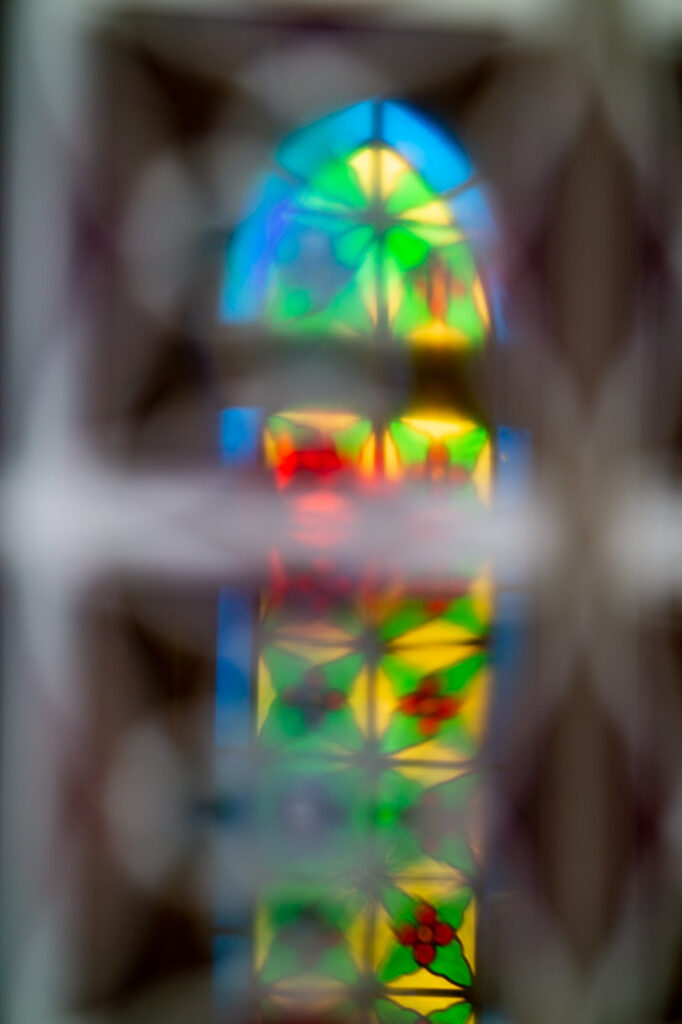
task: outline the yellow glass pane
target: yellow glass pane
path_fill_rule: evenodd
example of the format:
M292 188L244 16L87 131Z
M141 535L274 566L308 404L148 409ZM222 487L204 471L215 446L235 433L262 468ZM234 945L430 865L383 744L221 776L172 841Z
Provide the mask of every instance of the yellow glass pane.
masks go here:
M484 504L488 504L491 498L492 482L492 448L490 442L487 442L481 452L471 477L472 480L480 497Z
M257 711L257 727L259 731L262 727L271 706L276 697L276 693L272 685L271 676L263 658L260 657L258 671L258 688Z
M439 415L417 417L409 416L402 417L402 421L408 426L418 430L426 434L434 440L440 440L469 431L475 428L476 424L463 417L446 417Z

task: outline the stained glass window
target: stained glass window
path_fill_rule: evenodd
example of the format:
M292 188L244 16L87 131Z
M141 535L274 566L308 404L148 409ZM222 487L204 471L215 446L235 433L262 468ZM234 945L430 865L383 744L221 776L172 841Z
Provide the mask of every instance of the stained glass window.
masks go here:
M301 337L352 337L471 350L481 346L489 335L491 312L476 252L493 227L489 204L462 149L441 130L401 103L367 101L295 132L277 150L276 167L261 186L251 212L238 229L229 248L221 308L224 321L266 323L272 330Z
M234 754L244 733L230 737L225 721L233 709L249 708L249 747L254 757L252 856L259 881L243 934L249 938L254 1018L265 1021L370 1021L376 1024L466 1024L477 1015L475 972L483 830L481 812L484 775L480 754L491 698L490 638L494 591L488 568L460 552L448 553L445 580L418 587L367 566L359 575L335 564L329 553L336 530L353 526L348 501L412 489L451 497L483 512L494 487L498 440L491 424L454 401L443 403L417 391L380 415L351 401L332 407L311 393L305 402L280 408L225 410L220 427L222 457L230 466L257 465L290 521L293 535L314 552L304 568L289 565L275 548L270 553L270 578L249 593L225 589L220 602L217 687L219 740ZM408 361L413 353L444 352L454 361L481 348L496 330L496 295L483 244L495 229L486 194L462 148L435 124L402 103L371 100L331 115L290 135L277 149L276 164L229 243L220 311L226 325L254 324L289 346L313 338L332 348L351 338L369 347L386 343Z

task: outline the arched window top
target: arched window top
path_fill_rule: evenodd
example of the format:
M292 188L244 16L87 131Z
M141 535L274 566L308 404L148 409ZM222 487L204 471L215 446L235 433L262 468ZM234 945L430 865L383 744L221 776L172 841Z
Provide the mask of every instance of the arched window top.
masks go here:
M461 146L418 112L403 103L369 100L328 116L287 136L275 154L276 167L261 185L255 204L236 230L229 244L221 310L225 322L261 323L275 332L318 337L350 336L414 345L428 344L467 350L481 346L490 335L496 304L485 262L486 244L496 231L487 196Z

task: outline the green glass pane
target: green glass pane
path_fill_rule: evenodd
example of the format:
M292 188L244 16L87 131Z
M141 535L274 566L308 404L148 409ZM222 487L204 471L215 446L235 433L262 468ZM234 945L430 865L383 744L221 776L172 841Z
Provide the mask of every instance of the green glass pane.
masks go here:
M488 432L482 427L478 427L458 436L447 440L446 444L451 461L457 464L462 465L470 471L474 468L479 457L489 438Z
M438 903L438 918L449 924L456 930L460 929L462 922L464 913L471 902L472 897L472 893L470 889L466 887L460 890L454 895L448 899Z
M438 799L443 806L453 810L465 806L475 793L480 783L476 774L470 773L453 780L432 788L429 792Z
M363 742L363 736L351 711L347 709L341 709L327 715L319 731L321 737L328 743L350 750L356 750L360 748Z
M452 298L449 303L447 321L449 326L462 332L473 342L479 342L485 339L486 333L486 327L471 296L466 296L459 298Z
M449 268L455 277L463 283L469 286L473 285L477 275L475 260L473 254L469 245L464 243L447 247L442 254Z
M424 856L423 852L415 835L405 827L394 826L391 830L386 832L380 839L384 840L378 847L378 851L384 862L385 870L389 873L398 873Z
M329 163L310 179L307 192L320 197L354 209L362 210L367 208L369 201L361 186L356 172L346 159L340 159Z
M357 978L357 971L349 951L341 945L325 951L320 957L317 970L323 974L345 984L352 984Z
M294 750L300 754L308 749L313 750L325 743L351 750L358 750L364 740L351 710L344 708L323 713L319 712L314 716L306 715L305 710L289 707L279 700L271 705L260 733L261 741L269 745Z
M376 1015L381 1024L416 1024L419 1018L417 1013L388 1000L378 1000L374 1007Z
M281 299L279 311L279 315L287 319L298 318L311 311L313 303L312 294L305 290L300 289L294 290L292 289L284 294Z
M386 655L381 661L381 667L390 679L392 689L395 695L400 698L413 691L424 675L423 668L408 663L401 659L399 655Z
M450 835L444 834L441 840L430 848L428 852L435 859L446 863L456 868L469 877L475 871L475 863L472 851L464 839Z
M402 775L398 772L386 772L381 777L377 806L377 822L380 826L390 828L397 822L406 809L414 804L415 800L423 791L423 787L417 782Z
M405 921L412 920L413 912L415 905L415 900L401 890L394 887L385 886L382 891L382 901L394 925Z
M443 683L443 692L450 694L458 693L466 688L487 661L487 656L485 652L479 652L457 662L438 673L439 678Z
M396 610L391 612L380 625L379 630L381 637L386 640L391 640L396 638L428 620L428 615L425 610L424 603L405 600Z
M413 973L419 968L415 960L411 948L400 945L395 945L392 949L383 965L381 965L377 973L379 981L386 983L393 981L405 975Z
M308 665L306 660L279 647L273 646L267 648L264 653L263 659L269 672L273 688L279 692L299 682Z
M440 617L449 622L460 626L474 634L479 634L485 631L487 627L477 614L473 600L469 596L453 602L452 602Z
M472 980L471 972L463 953L459 940L456 939L447 946L437 946L435 957L428 969L433 973L443 977L456 984L469 985Z
M264 984L272 984L297 974L300 970L300 963L295 951L287 945L274 942L271 947L261 969L260 978Z
M279 746L306 736L309 731L309 727L301 710L283 705L281 701L275 701L271 707L261 729L260 736L262 742L272 746Z
M459 1002L442 1010L433 1012L430 1016L431 1024L467 1024L472 1015L472 1006L467 1002Z
M389 430L390 434L397 446L401 460L407 465L421 464L425 462L431 442L430 438L420 431L398 420L390 422Z
M388 213L395 215L429 204L439 197L424 181L421 176L410 170L406 169L396 180L394 188L386 200L386 209Z
M373 227L366 225L357 225L346 231L336 239L333 245L334 254L343 265L350 267L357 267L361 262L369 246L375 238L375 233Z
M361 420L344 429L335 431L334 438L339 453L354 460L358 457L362 446L371 434L372 430L372 423L368 420Z
M359 654L351 654L325 663L320 667L324 672L326 679L326 685L331 688L340 689L348 693L363 664L363 657Z
M402 271L409 271L423 264L430 252L430 245L409 229L400 227L390 229L385 237L386 250L395 261L398 268Z
M397 337L408 337L418 330L427 326L432 322L433 318L428 306L426 298L418 293L407 280L404 285L404 292L402 301L392 320L392 329Z
M458 716L454 716L443 721L434 735L438 742L447 747L460 759L469 759L475 756L477 752L477 744Z
M408 747L424 742L432 737L425 734L420 727L419 719L414 716L407 716L397 711L393 716L389 725L381 740L380 749L385 753L394 753Z

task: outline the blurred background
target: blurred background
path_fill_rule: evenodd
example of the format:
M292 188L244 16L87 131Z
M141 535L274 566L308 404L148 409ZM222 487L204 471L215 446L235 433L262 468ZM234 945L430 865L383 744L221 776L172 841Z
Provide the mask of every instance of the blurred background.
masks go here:
M11 1024L198 1024L485 1024L682 1022L682 497L679 490L682 447L682 7L671 0L398 0L241 4L217 0L21 0L4 11L2 121L4 174L0 514L2 617L0 824L0 1009Z

